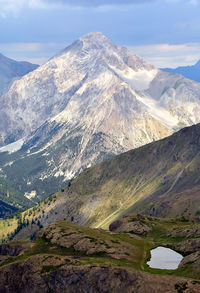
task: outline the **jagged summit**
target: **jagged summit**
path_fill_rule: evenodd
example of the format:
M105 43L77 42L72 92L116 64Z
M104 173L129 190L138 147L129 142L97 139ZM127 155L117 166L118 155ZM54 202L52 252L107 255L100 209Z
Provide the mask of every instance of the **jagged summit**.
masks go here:
M127 66L135 71L144 70L152 71L150 70L157 70L153 65L146 61L142 58L131 52L125 47L115 45L114 43L101 32L93 32L85 35L77 40L72 44L62 51L61 54L64 58L65 54L76 55L76 60L80 65L84 64L87 68L88 73L92 70L88 66L96 65L97 61L101 66L104 64L107 71L110 65L112 71L112 66L116 66L120 70L124 70L126 66Z
M107 46L114 49L116 46L113 42L102 33L100 32L93 32L89 33L80 38L81 41L86 45L86 44L91 45L91 44L96 45L95 48L96 49L100 49L105 47L106 46Z
M101 32L90 32L81 37L79 38L83 41L94 41L92 42L105 41L103 42L107 41L114 44L112 41Z
M100 32L91 32L81 37L74 42L63 50L61 53L62 54L66 53L70 51L79 53L80 55L87 50L91 52L92 51L96 50L100 50L108 48L113 49L113 50L117 48L117 46L108 38L102 33Z

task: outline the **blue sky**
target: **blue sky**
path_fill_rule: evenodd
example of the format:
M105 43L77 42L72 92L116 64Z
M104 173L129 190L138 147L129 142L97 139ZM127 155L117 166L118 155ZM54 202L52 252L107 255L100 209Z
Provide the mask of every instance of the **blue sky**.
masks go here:
M9 57L19 60L28 60L32 62L41 64L71 43L80 36L92 31L101 31L118 45L124 45L137 54L144 57L159 67L174 67L181 65L193 64L200 59L200 0L0 0L0 52Z

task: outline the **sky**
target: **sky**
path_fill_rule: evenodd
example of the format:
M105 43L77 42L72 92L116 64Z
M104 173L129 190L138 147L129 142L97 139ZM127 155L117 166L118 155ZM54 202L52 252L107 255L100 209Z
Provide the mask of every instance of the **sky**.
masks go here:
M90 32L101 31L116 44L126 46L135 53L143 57L158 67L176 67L182 65L190 65L196 63L200 58L200 0L0 0L0 53L16 60L24 60L39 64L43 63L69 45L78 38Z

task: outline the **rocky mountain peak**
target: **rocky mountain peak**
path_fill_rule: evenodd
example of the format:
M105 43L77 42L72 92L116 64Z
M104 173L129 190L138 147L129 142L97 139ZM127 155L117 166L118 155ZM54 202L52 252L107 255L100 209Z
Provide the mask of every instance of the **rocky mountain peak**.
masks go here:
M86 47L90 47L92 49L99 49L106 48L106 47L110 49L115 49L117 48L115 44L108 38L102 33L100 32L91 32L93 33L89 33L79 39L83 42L85 48Z
M144 70L148 71L157 70L154 66L146 61L142 58L131 52L125 47L117 46L108 38L104 34L100 32L93 32L87 34L79 39L62 51L60 55L54 57L56 58L60 56L64 59L70 57L73 61L73 66L76 62L81 71L85 69L86 72L90 72L95 73L90 69L95 67L101 69L96 71L101 72L102 67L106 70L110 69L113 70L113 67L121 71L124 70L128 73L129 70L133 70L136 72Z

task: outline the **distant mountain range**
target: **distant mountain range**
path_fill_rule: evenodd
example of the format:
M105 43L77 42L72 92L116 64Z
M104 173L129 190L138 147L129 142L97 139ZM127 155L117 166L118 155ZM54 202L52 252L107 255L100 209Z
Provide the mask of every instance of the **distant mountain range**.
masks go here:
M90 33L75 42L42 66L12 84L11 89L0 98L0 145L0 175L6 182L10 182L8 190L12 187L17 194L21 194L21 201L37 202L62 187L72 178L80 173L84 169L101 162L115 155L160 139L169 135L177 129L200 122L200 84L187 79L182 76L163 72L123 47L118 47L101 33ZM11 196L6 199L9 204L15 199Z
M200 59L195 65L189 66L184 66L178 67L174 69L168 68L161 68L162 71L169 72L175 74L180 74L184 76L186 78L193 80L197 82L200 82Z
M16 61L6 57L0 53L0 96L7 91L14 80L19 79L23 76L39 67L37 66L39 65L32 64L28 62L20 61Z

